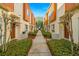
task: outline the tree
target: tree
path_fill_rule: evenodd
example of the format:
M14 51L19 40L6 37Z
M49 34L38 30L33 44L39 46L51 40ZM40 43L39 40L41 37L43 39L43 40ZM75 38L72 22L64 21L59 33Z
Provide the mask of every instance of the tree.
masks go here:
M2 46L2 17L0 15L0 43Z
M72 25L72 21L71 17L72 17L74 13L70 11L65 12L65 15L62 15L64 16L60 18L63 18L64 21L63 22L67 29L69 34L69 36L71 40L71 46L72 56L74 53L73 48L74 50L74 46L73 33Z
M4 23L4 29L3 40L3 52L7 51L6 50L6 36L7 24L7 14L5 14L2 10L2 15Z
M38 27L42 28L43 26L43 24L42 17L37 17L37 28L40 28Z
M7 27L9 23L10 25L9 24L10 28L10 34L12 31L12 24L15 23L14 20L16 17L14 17L10 15L9 16L6 12L5 14L2 10L3 23L4 25L4 31L3 38L3 42L2 46L4 46L2 48L3 52L6 52L8 47L6 44L8 42L9 42L11 38L11 34L9 35L8 40L7 39L6 36L7 38ZM8 41L6 43L6 40Z

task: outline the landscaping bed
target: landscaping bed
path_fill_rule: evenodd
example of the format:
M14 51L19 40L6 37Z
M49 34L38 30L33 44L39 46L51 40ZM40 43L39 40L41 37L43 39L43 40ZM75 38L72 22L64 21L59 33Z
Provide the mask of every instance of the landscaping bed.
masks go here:
M71 42L67 40L62 39L58 40L57 39L53 39L47 42L47 43L51 53L53 56L71 56L72 55L71 48ZM75 55L79 55L77 52L79 52L79 51L74 50L74 56ZM75 43L74 45L74 49L75 49L76 45Z
M6 55L6 56L25 56L25 55L28 55L28 53L30 49L32 44L32 40L31 39L13 40L13 41L11 41L10 42L6 44L8 46L7 51L4 53L4 52L0 51L0 55ZM0 50L1 50L1 49Z
M42 30L42 33L45 38L51 38L51 33L49 32L44 31L46 30Z
M37 31L37 30L33 32L29 32L28 34L28 38L33 39L36 37Z

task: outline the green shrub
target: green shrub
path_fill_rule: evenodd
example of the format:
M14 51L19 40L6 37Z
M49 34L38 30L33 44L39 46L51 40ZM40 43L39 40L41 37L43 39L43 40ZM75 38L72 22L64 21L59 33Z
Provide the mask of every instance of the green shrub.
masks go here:
M51 33L49 32L44 31L46 30L42 30L42 32L43 36L47 38L51 38Z
M60 40L54 39L56 40L51 40L47 42L47 43L52 55L59 56L67 56L72 55L71 50L71 45L70 41L62 39Z
M30 39L24 39L22 40L14 40L8 43L7 44L8 47L6 53L2 52L0 55L15 56L21 56L28 55L29 50L32 44L32 40Z
M79 45L74 45L74 54L75 56L79 56Z
M37 32L37 30L33 32L29 32L28 35L36 36Z

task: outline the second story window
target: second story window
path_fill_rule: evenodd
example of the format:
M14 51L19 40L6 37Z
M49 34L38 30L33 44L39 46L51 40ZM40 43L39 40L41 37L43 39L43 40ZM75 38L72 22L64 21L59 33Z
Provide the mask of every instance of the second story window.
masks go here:
M27 10L29 9L26 10L27 16L30 16L30 12Z
M51 8L49 13L48 16L51 16L54 11L54 10L55 9Z

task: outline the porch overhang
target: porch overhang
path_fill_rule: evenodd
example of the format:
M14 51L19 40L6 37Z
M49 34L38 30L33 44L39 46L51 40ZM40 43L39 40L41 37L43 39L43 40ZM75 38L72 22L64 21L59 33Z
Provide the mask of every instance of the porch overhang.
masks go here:
M13 18L19 19L20 17L13 12L8 12L8 15L12 17Z

